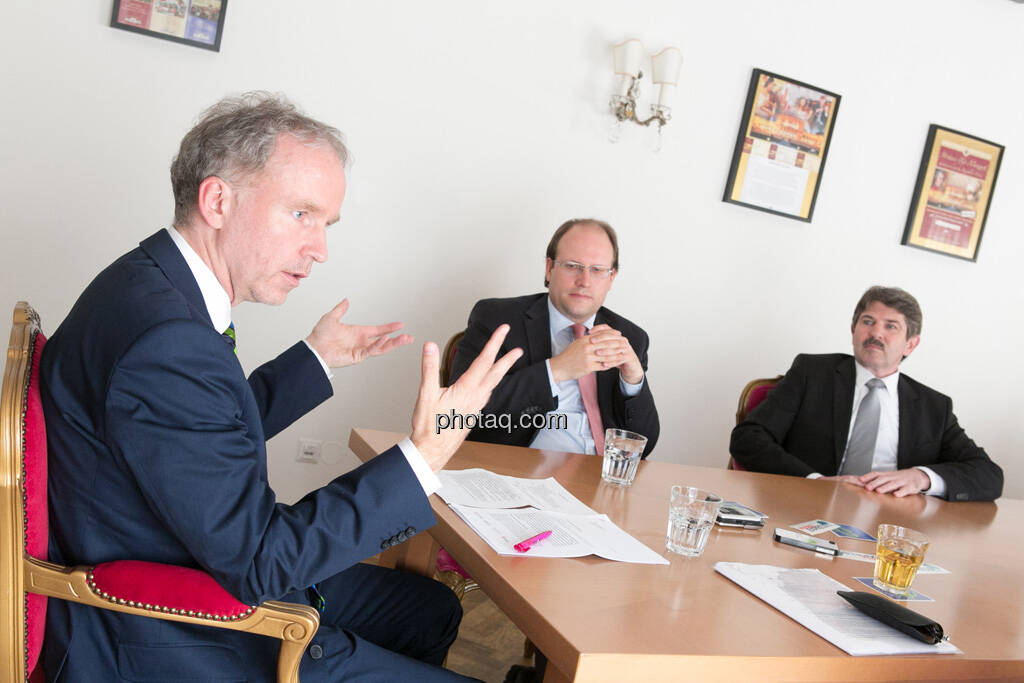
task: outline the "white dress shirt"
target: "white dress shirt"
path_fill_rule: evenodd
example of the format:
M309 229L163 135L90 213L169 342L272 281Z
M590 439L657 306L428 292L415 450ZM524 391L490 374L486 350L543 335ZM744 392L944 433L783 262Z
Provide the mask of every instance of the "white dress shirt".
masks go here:
M547 413L547 427L538 430L530 444L531 448L577 453L596 454L596 447L579 388L578 380L574 379L555 383L549 359L545 360L552 396L558 399L556 409ZM556 309L549 297L547 301L549 316L549 331L551 338L552 358L561 353L574 341L573 322ZM643 387L644 378L638 384L628 384L619 374L619 386L625 396L629 397L637 395ZM550 426L558 424L553 415L566 415L566 429L557 429ZM594 325L596 314L582 323L588 332Z
M213 326L219 333L223 333L231 323L231 304L229 296L214 274L207 265L174 227L168 227L168 232L172 240L183 256L198 285ZM408 462L424 491L428 496L441 487L441 482L410 439L406 438L397 444ZM318 352L303 340L320 364L329 379L334 376Z
M880 378L884 386L878 393L880 411L877 437L872 462L871 471L896 471L897 465L899 434L899 396L898 391L899 369L887 377ZM848 445L860 406L868 392L867 382L876 377L873 373L855 361L855 385L851 416L846 441ZM927 475L931 485L923 493L935 496L943 496L946 492L946 484L942 477L926 466L915 466ZM820 472L809 475L813 478L821 477Z

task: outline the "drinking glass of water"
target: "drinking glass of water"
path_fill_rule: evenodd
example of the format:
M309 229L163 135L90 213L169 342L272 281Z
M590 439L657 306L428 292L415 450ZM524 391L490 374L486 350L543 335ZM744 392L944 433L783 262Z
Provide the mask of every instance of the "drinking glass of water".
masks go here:
M603 457L602 479L607 482L622 486L627 486L631 485L637 471L638 465L647 442L647 437L630 431L619 429L610 428L605 430L605 441Z
M671 488L671 493L666 541L667 550L690 557L698 557L703 553L722 501L721 497L699 488L680 485L676 485Z

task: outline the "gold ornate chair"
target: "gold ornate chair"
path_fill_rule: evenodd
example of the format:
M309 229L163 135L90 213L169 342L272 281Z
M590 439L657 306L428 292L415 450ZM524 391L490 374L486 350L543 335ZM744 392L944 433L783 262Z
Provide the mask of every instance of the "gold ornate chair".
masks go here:
M478 583L468 575L465 571L443 547L438 547L434 578L451 588L461 602L466 593L479 588ZM459 341L464 337L464 331L459 331L452 336L446 344L441 356L440 377L441 386L450 386L452 366Z
M781 374L773 378L761 378L752 380L746 384L740 395L736 415L736 425L740 424L755 407L763 401L783 377ZM744 468L737 463L730 457L727 469L743 470Z
M445 387L449 386L451 378L452 367L458 344L464 336L464 330L454 334L449 340L445 346L441 356L440 377L440 384Z
M46 339L41 333L38 315L23 301L16 305L0 395L0 598L0 680L20 683L42 681L42 671L37 665L42 644L47 598L56 598L135 615L246 632L281 639L277 676L279 683L297 683L300 658L319 627L319 615L313 607L273 601L251 607L236 600L204 572L189 568L126 560L90 566L67 567L46 562L48 537L45 426L38 384L39 358Z

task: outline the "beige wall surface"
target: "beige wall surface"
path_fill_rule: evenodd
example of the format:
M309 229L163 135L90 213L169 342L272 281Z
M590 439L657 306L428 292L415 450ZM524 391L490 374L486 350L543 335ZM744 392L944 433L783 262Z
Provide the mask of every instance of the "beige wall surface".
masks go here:
M0 313L24 297L38 308L50 333L87 283L104 266L170 220L172 205L167 169L178 142L200 110L226 93L258 88L285 92L311 113L342 128L355 155L341 222L329 231L330 259L279 309L245 305L235 310L242 364L252 369L301 337L342 296L352 299L348 320L366 323L402 320L417 339L442 341L462 326L475 299L539 291L546 240L567 217L593 215L609 220L621 234L622 267L607 304L649 330L652 340L649 377L663 420L656 460L723 467L737 395L747 379L784 372L797 352L849 351L849 314L862 289L873 283L901 285L919 297L925 313L923 341L903 371L952 397L962 425L1007 472L1006 495L1024 498L1024 466L1019 387L1024 385L1021 258L1024 253L1021 113L1024 97L1017 85L1024 7L1008 0L922 0L825 3L812 0L707 2L449 2L439 3L231 2L220 54L108 28L111 2L13 3L5 14L0 129L4 161L0 170ZM843 95L812 224L795 221L721 202L750 73L757 66ZM335 375L336 397L270 442L270 476L283 501L295 498L357 463L344 446L351 426L406 430L418 379L418 352L409 347ZM899 245L929 123L937 123L1007 145L977 264ZM652 51L677 44L685 55L663 151L654 155L638 127L616 145L608 143L611 44L635 35ZM294 462L300 436L326 441L324 465Z

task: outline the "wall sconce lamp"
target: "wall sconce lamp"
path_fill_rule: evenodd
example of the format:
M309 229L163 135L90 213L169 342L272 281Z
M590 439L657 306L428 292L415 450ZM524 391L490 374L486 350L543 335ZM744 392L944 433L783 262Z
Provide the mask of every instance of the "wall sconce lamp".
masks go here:
M651 105L651 116L645 119L638 118L636 114L637 100L643 75L641 64L646 55L642 42L637 39L630 39L613 47L613 60L616 77L616 91L610 102L610 108L616 119L610 134L610 140L615 143L620 139L622 122L630 120L641 126L650 126L653 122L657 127L657 150L661 147L661 129L671 118L671 110L668 103L677 83L682 63L682 53L678 48L669 47L651 56L652 82L659 87L657 103Z

